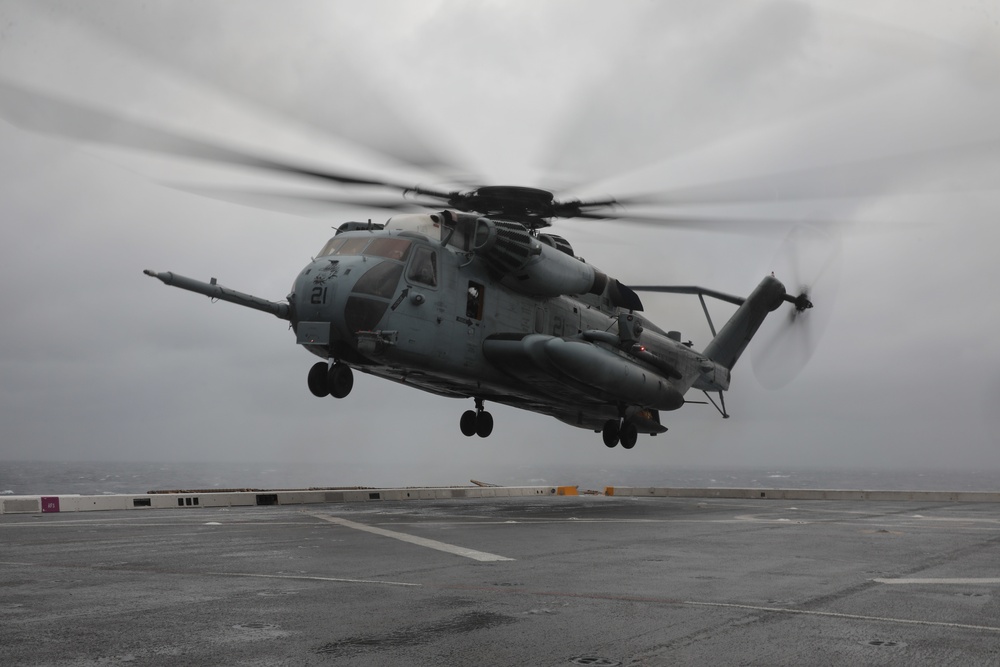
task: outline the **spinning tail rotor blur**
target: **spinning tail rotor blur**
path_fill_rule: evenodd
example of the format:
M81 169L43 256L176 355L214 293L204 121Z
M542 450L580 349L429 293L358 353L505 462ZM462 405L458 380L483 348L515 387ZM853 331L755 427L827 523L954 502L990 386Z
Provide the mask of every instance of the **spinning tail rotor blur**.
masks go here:
M842 254L839 239L815 227L800 225L792 229L779 248L769 267L775 276L784 282L789 296L794 299L794 307L780 310L763 322L758 334L758 339L751 347L751 360L755 375L762 386L769 389L780 389L797 377L809 362L830 320L840 280Z

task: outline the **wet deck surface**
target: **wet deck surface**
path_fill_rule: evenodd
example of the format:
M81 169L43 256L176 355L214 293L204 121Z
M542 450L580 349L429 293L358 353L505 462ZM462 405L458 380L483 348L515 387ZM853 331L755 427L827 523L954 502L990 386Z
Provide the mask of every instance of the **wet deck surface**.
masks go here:
M1000 505L988 504L801 501L745 501L654 498L566 497L210 509L206 508L66 514L0 516L0 665L329 665L573 665L745 664L992 665L1000 664Z

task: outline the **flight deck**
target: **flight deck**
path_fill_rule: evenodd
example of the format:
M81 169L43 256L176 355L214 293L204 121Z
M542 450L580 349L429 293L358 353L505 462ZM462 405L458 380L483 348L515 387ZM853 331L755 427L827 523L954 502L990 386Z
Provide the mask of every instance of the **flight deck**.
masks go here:
M859 500L829 494L818 499L726 490L607 489L612 495L573 495L572 487L526 488L506 495L494 488L488 497L445 497L442 491L395 500L380 490L356 489L357 501L285 503L282 497L248 491L255 503L214 505L207 494L168 494L170 509L138 506L97 512L6 510L0 517L0 663L7 665L272 665L597 665L750 664L996 665L1000 660L1000 502L989 496L962 499L922 494Z

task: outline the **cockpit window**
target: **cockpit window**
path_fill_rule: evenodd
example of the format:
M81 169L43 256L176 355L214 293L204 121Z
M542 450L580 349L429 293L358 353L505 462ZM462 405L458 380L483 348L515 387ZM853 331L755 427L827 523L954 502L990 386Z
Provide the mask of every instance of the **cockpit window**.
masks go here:
M325 244L318 257L334 255L359 255L371 239L362 237L349 238L335 237Z
M410 240L395 238L380 237L373 240L370 245L364 252L365 255L382 257L399 261L405 261L407 257L411 244Z
M367 244L369 243L370 239L365 237L345 238L344 242L333 254L342 256L347 255L356 255L361 254Z
M335 251L341 247L346 240L345 238L336 238L336 237L329 240L317 256L318 257L333 255Z
M367 294L384 298L391 298L395 291L398 282L402 274L403 266L392 262L383 261L376 264L370 269L358 280L353 289L355 293Z
M414 257L407 274L407 279L412 282L419 283L432 287L437 287L437 254L432 248L425 246L418 246L414 253Z

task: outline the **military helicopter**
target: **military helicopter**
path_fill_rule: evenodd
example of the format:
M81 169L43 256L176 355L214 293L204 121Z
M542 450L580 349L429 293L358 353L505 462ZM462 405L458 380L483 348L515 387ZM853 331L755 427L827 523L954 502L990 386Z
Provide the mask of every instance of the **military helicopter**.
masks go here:
M555 417L567 424L600 432L607 447L634 448L640 433L654 435L665 432L659 412L681 409L690 389L718 393L720 413L726 416L723 394L729 387L731 370L768 313L788 301L797 313L813 307L805 292L792 297L775 277L767 275L746 299L699 287L648 286L639 289L714 297L739 306L702 352L638 314L644 310L636 291L580 259L565 238L540 231L555 217L589 217L615 201L557 201L549 191L519 186L482 186L472 190L447 192L414 187L420 196L443 199L449 207L433 213L393 215L383 224L346 221L298 275L285 302L274 302L168 272L144 271L166 284L269 313L290 322L298 344L322 359L308 370L308 389L317 397L345 398L352 390L356 370L446 397L473 399L475 409L463 412L458 425L465 436L489 437L495 422L485 407L487 400Z
M813 308L807 291L790 295L780 280L768 274L746 298L695 286L627 286L576 256L569 240L544 231L555 219L622 219L621 208L636 199L559 199L549 190L523 186L489 185L452 189L409 185L385 179L296 165L125 120L3 83L7 118L14 103L59 110L56 117L85 119L118 128L110 141L124 146L266 170L343 185L394 191L399 201L350 199L351 203L391 209L421 208L426 212L397 214L383 223L345 221L296 276L285 301L273 301L166 271L144 271L168 285L271 314L290 323L297 344L320 359L307 372L306 383L313 396L345 399L351 392L357 371L445 397L473 400L474 407L461 414L458 427L465 436L489 437L495 425L487 401L551 416L567 424L601 433L605 446L633 449L640 434L656 435L667 431L659 415L685 406L690 390L703 391L723 417L728 417L724 400L732 370L767 315L787 303L796 315ZM691 294L699 297L714 338L701 350L646 318L638 291ZM703 300L707 296L737 305L735 312L717 332ZM50 125L49 133L78 133Z

